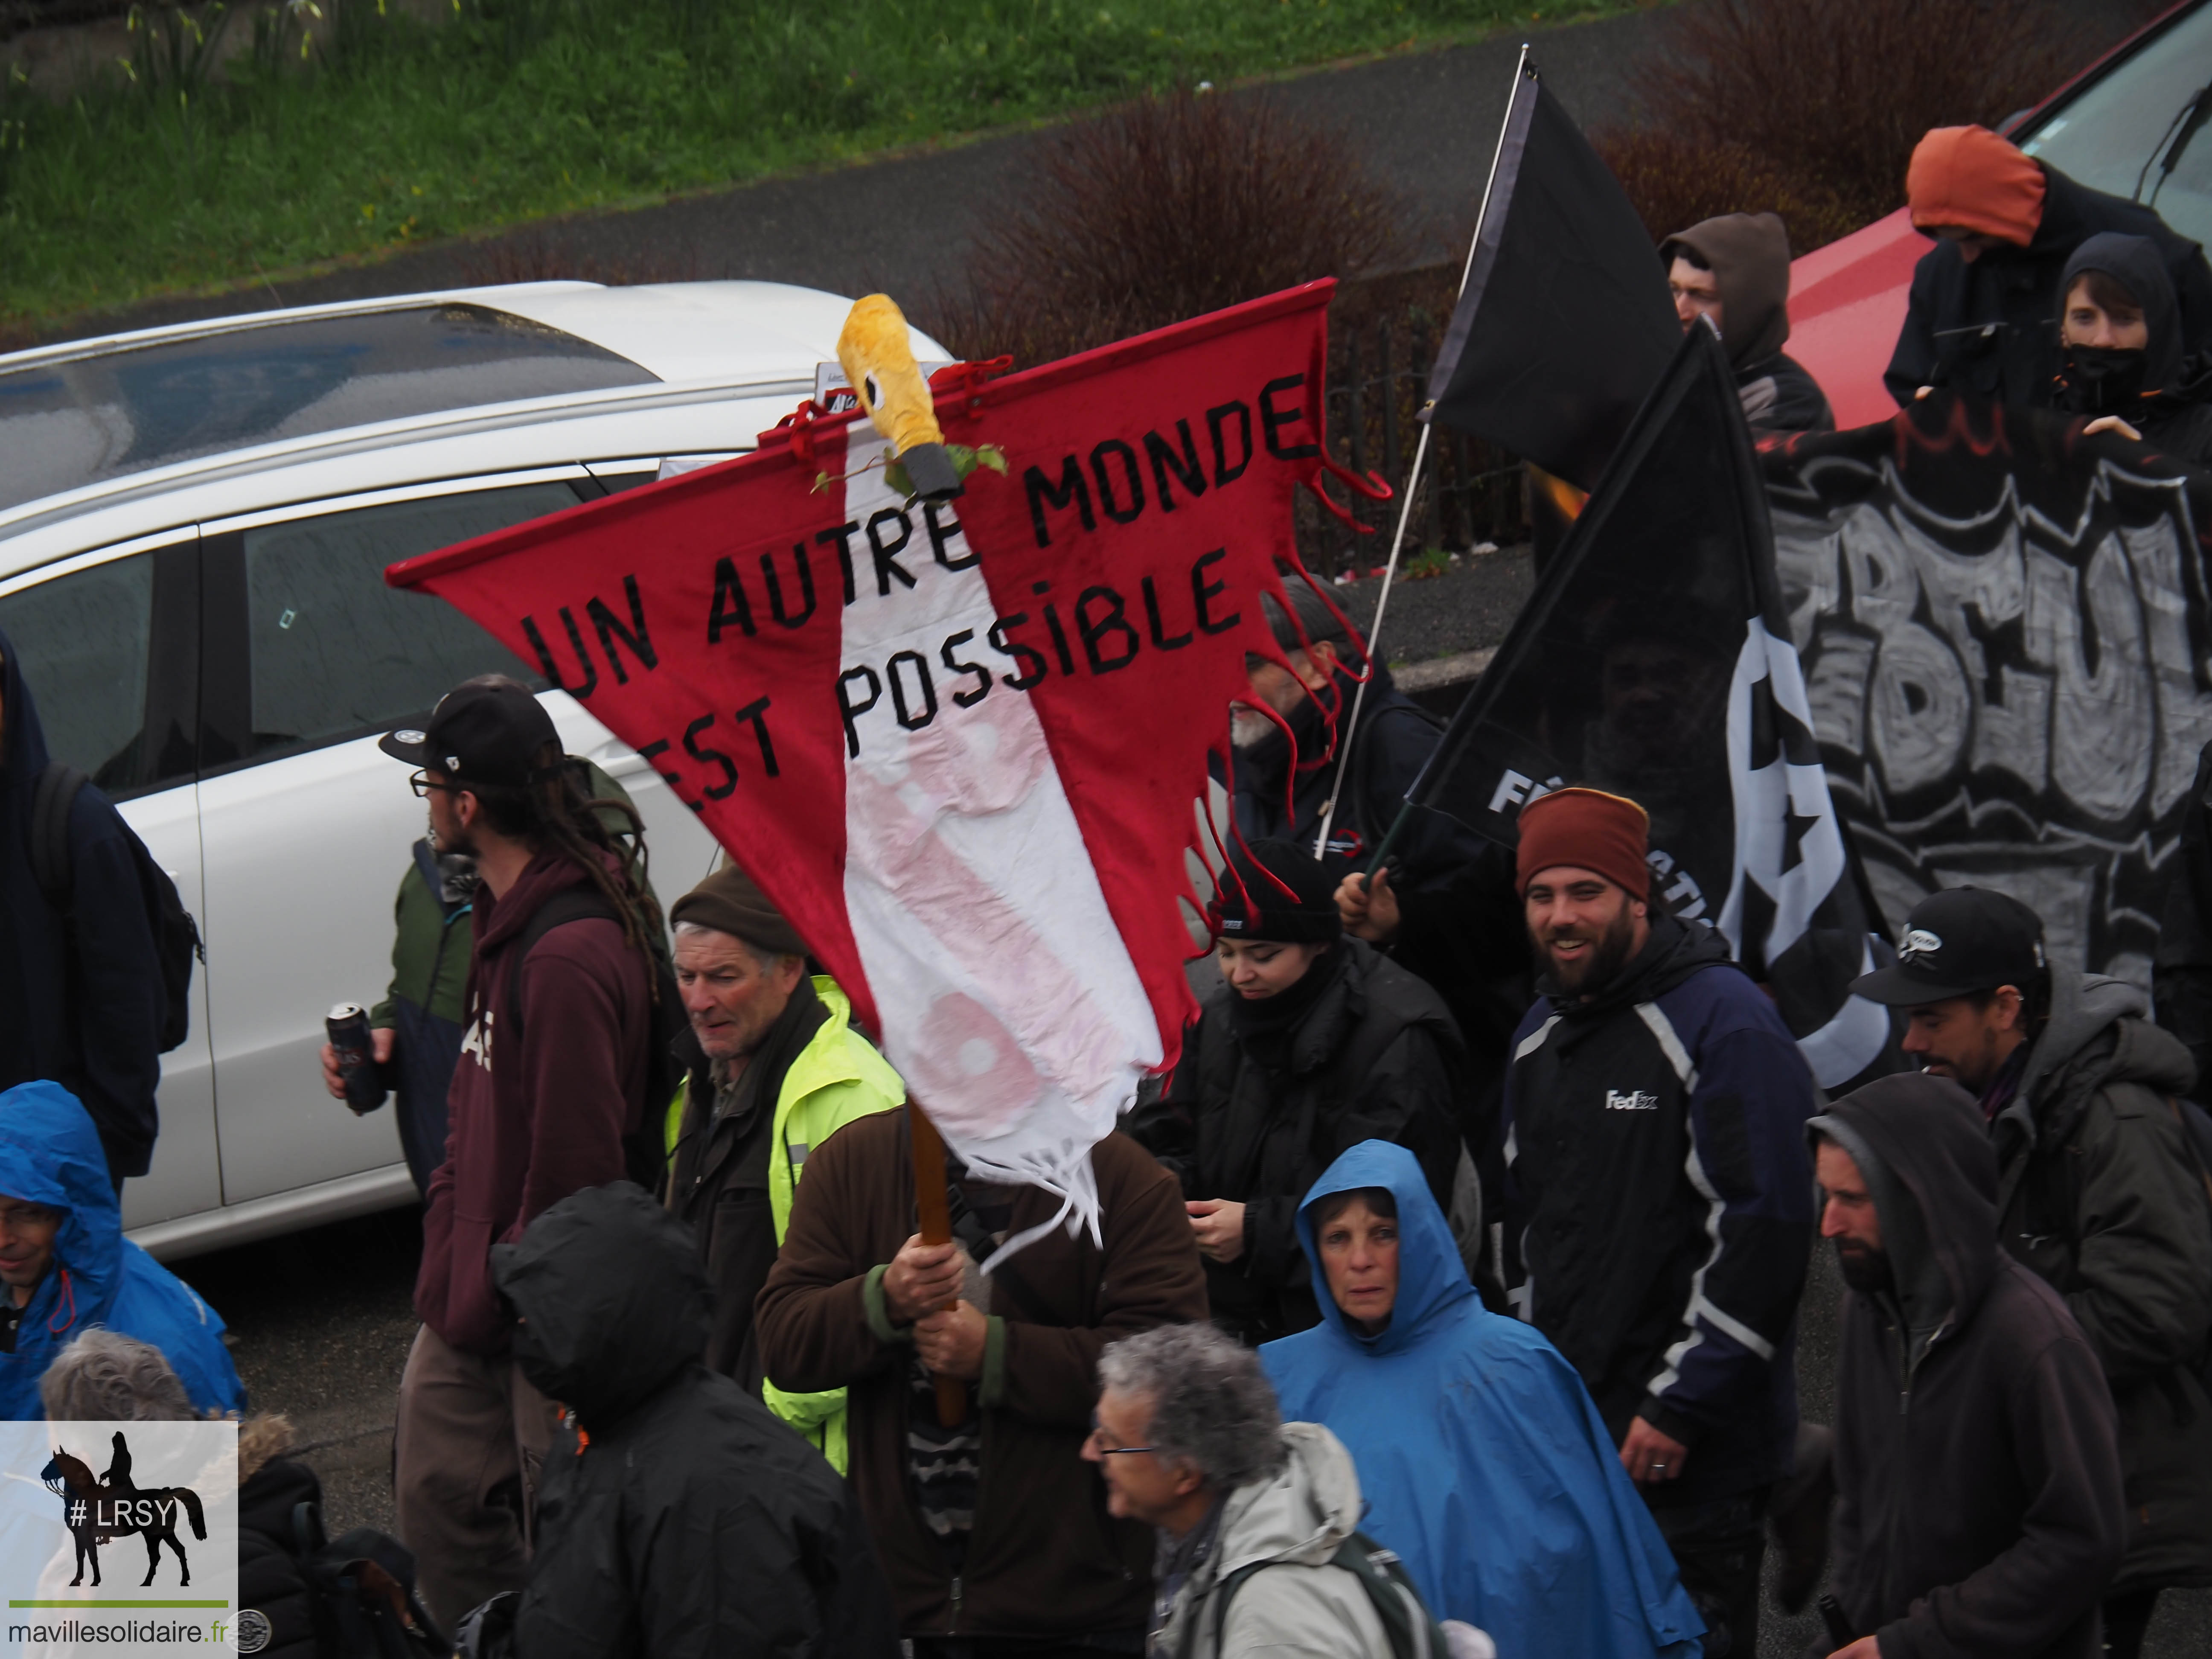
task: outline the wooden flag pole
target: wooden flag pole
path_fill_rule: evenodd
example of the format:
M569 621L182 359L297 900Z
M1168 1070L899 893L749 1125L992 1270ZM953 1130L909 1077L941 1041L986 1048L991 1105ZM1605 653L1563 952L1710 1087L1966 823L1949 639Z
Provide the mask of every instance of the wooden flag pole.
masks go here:
M945 1148L941 1136L920 1104L910 1097L908 1103L917 1213L923 1243L939 1244L952 1242L945 1170ZM938 1419L941 1427L957 1427L964 1421L967 1410L967 1391L963 1381L940 1374L934 1378ZM947 1312L957 1306L957 1297L943 1305Z

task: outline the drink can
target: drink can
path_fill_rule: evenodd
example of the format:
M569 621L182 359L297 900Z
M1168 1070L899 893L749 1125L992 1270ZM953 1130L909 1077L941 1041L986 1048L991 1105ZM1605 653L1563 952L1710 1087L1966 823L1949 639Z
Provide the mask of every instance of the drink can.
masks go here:
M327 1037L337 1056L338 1069L343 1084L346 1103L358 1115L383 1105L386 1095L374 1056L373 1042L366 1010L355 1002L342 1002L332 1008L326 1018Z

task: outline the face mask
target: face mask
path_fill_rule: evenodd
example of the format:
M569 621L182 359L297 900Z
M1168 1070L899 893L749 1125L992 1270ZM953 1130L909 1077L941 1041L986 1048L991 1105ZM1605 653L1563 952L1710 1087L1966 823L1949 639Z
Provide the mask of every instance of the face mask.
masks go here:
M2148 351L2139 349L2126 349L2078 345L2066 347L2064 377L2075 412L2099 413L2124 410L2142 395L2147 372Z

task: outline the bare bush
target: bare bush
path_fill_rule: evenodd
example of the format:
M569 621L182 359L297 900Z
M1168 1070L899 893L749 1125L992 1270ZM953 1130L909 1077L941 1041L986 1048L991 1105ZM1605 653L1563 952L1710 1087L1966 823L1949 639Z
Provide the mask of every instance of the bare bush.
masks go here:
M1657 235L1716 210L1778 210L1790 225L1794 251L1802 252L1900 206L1911 149L1929 128L1975 122L1991 126L2054 89L2093 50L2077 23L2049 0L1709 0L1677 9L1668 21L1663 47L1644 61L1632 89L1642 116L1636 131L1605 135L1601 145L1635 176L1622 180Z
M1802 252L1849 234L1866 221L1823 185L1796 179L1768 158L1744 145L1715 143L1660 130L1599 134L1595 147L1620 184L1655 241L1715 216L1740 211L1774 211L1783 219L1792 250Z
M1072 126L1037 144L1034 169L1012 204L977 236L964 281L923 299L917 319L960 356L975 360L1009 352L1023 363L1049 360L1326 276L1352 276L1384 266L1406 246L1401 204L1369 173L1345 133L1297 119L1263 97L1180 92L1144 99Z

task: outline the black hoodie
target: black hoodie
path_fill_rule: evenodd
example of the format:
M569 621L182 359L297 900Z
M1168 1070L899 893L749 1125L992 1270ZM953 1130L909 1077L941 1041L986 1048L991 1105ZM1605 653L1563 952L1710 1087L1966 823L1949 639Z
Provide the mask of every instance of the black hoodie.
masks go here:
M12 643L0 633L0 693L5 710L0 720L0 1090L41 1079L58 1083L77 1097L94 1122L114 1180L146 1173L159 1127L155 1094L161 1073L159 1044L166 995L129 829L100 790L88 782L76 796L67 830L73 872L74 928L46 898L31 865L31 820L35 787L50 758L34 701Z
M2142 236L2105 232L2085 240L2067 262L2058 288L2062 322L2065 301L2078 276L2094 270L2115 280L2142 307L2147 337L2139 374L2121 381L2089 374L2094 354L2065 349L2057 403L2062 410L2093 416L2115 415L2126 422L2151 448L2200 466L2212 458L2212 362L2202 356L2185 361L2177 297L2157 246Z
M2095 1356L2057 1294L1997 1248L1997 1163L1978 1109L1954 1083L1917 1073L1884 1079L1838 1101L1808 1128L1850 1154L1874 1198L1895 1290L1848 1294L1842 1310L1838 1381L1833 1587L1855 1632L1878 1635L1883 1659L2091 1659L2100 1646L2097 1607L2123 1558L2126 1525L2113 1407Z
M2049 408L2056 402L2060 366L2058 282L2069 257L2087 238L2106 230L2147 238L2154 245L2176 292L2184 354L2212 348L2212 271L2197 244L2173 232L2151 208L2088 187L2045 165L2045 191L2038 229L2027 246L1997 248L1967 262L1955 243L1940 240L1918 261L1911 283L1907 316L1883 380L1900 407L1911 404L1920 386L1933 385L2012 405Z
M707 1659L770 1652L793 1659L889 1659L899 1648L888 1594L853 1495L818 1453L735 1383L703 1365L710 1297L690 1232L638 1188L621 1182L575 1193L541 1214L520 1241L491 1251L496 1285L520 1316L513 1355L530 1382L574 1414L549 1454L538 1508L538 1544L514 1628L518 1659Z

